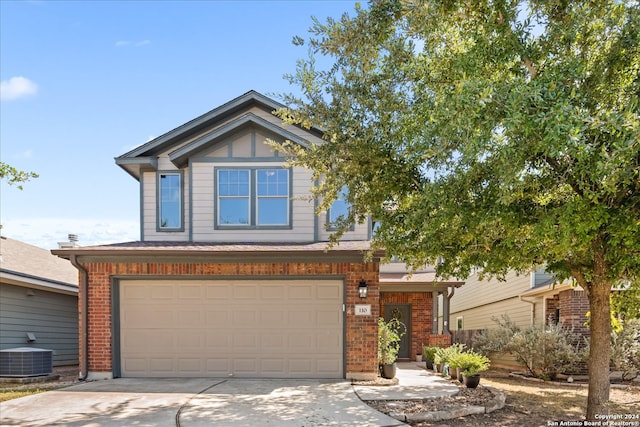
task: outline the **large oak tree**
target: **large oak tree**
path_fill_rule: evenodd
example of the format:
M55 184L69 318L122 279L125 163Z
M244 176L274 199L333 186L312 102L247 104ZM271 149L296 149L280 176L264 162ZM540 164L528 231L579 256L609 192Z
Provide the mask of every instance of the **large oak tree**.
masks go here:
M314 190L325 206L346 186L351 210L342 230L370 214L381 223L373 242L413 266L445 259L438 267L439 275L465 277L477 266L490 276L502 276L509 270L526 271L533 266L544 264L561 279L571 278L587 292L590 306L591 350L587 419L606 413L609 396L610 320L610 295L612 287L624 283L637 284L640 266L640 9L636 0L569 1L563 0L430 0L379 0L337 20L315 21L307 41L297 36L293 43L307 45L309 57L299 61L295 73L287 77L301 89L302 96L282 96L288 107L278 113L287 122L323 128L325 143L307 150L291 145L281 148L295 156L294 162L312 169L319 184Z

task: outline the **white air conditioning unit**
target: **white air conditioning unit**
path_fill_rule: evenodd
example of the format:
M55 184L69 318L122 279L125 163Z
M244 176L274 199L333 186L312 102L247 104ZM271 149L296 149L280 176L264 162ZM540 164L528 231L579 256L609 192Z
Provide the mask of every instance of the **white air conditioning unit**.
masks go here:
M52 357L53 351L45 349L28 347L15 348L0 350L0 377L18 377L39 376L51 374L53 370L52 365Z

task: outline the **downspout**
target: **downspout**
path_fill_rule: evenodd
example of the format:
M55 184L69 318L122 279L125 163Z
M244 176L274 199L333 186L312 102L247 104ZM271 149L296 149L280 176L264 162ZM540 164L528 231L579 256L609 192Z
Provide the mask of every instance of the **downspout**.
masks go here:
M88 376L88 296L88 272L77 260L77 255L71 255L70 260L71 264L80 271L81 275L80 285L82 292L82 307L83 309L81 315L82 333L83 337L82 342L82 355L81 370L79 374L79 381L85 381Z

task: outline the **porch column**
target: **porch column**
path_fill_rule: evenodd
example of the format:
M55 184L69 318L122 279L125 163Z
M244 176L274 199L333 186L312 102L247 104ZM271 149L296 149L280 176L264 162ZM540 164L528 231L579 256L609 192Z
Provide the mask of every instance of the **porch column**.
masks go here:
M432 291L432 334L438 334L438 299L439 291Z
M450 301L454 294L456 288L451 288L451 292L443 296L443 334L451 334L450 329Z

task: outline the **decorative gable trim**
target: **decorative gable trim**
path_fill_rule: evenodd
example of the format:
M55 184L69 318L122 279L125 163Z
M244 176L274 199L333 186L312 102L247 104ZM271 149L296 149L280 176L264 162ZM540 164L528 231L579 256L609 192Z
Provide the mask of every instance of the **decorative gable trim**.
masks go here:
M252 113L247 113L242 116L225 124L211 132L170 153L168 158L176 167L181 168L187 165L189 157L202 150L213 145L218 140L236 131L240 128L248 124L252 124L282 136L291 141L299 144L305 147L309 146L308 142L295 134Z

